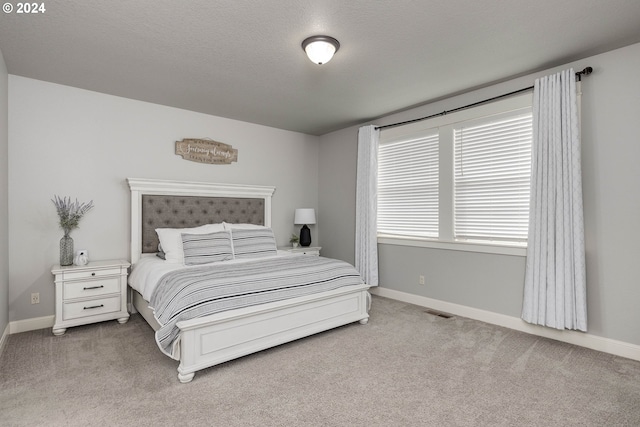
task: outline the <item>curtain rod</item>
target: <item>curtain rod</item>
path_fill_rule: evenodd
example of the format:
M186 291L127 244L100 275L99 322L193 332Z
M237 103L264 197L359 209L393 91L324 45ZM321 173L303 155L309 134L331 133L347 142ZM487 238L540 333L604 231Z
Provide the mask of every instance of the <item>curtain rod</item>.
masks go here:
M514 95L520 93L532 90L534 86L528 87L490 98L460 107L450 110L446 110L442 112L424 117L396 123L374 127L377 130L400 126L433 118L446 115L455 112L470 108ZM593 71L593 67L587 67L580 71L575 73L576 80L581 81L583 75L590 75Z

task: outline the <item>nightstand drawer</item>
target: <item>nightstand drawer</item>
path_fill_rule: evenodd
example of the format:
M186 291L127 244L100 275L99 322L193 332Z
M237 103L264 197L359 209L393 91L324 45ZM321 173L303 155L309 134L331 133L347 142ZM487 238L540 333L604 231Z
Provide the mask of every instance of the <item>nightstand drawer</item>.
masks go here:
M315 249L310 249L312 250L304 250L300 252L300 254L305 255L319 256L320 255L319 250Z
M113 312L120 311L121 299L119 295L114 297L102 298L79 302L69 303L63 303L63 320L67 320L98 315Z
M85 269L82 271L67 271L63 272L63 280L87 279L90 278L118 275L120 274L121 270L120 268L110 268L108 269L94 269L96 270L89 269Z
M91 297L116 293L120 293L120 280L117 276L112 278L109 278L97 280L91 280L76 282L65 282L63 288L63 299L66 300L85 297Z
M292 254L298 255L313 256L320 256L320 252L322 248L318 246L311 247L295 247L297 248L289 247L281 247L277 249L288 252Z

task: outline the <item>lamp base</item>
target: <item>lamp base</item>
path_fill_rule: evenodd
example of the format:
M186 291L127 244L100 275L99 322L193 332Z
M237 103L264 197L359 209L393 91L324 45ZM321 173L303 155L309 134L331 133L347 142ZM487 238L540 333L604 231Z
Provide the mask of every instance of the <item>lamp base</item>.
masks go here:
M306 224L301 228L300 232L300 236L299 240L302 247L306 247L310 246L311 242L311 239L310 230Z

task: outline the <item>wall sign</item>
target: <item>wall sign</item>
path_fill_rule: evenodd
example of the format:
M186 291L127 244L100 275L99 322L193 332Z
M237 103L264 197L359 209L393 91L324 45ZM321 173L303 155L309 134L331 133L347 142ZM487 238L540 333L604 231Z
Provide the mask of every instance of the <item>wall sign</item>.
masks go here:
M183 159L202 163L215 164L229 164L233 162L237 162L238 156L238 150L227 144L208 139L185 139L180 141L176 141L175 154L182 156Z

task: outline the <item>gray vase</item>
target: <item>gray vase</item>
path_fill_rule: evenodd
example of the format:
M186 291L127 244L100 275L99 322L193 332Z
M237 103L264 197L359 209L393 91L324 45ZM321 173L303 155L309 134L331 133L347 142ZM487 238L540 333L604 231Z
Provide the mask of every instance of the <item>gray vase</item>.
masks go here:
M60 243L60 266L68 266L73 264L74 250L73 239L69 235L69 233L65 233L63 237L61 238Z

